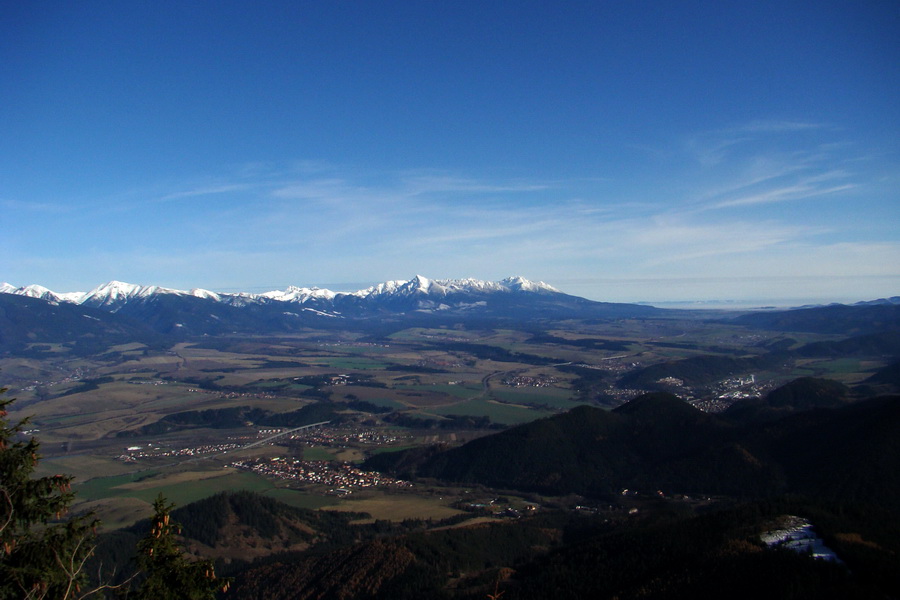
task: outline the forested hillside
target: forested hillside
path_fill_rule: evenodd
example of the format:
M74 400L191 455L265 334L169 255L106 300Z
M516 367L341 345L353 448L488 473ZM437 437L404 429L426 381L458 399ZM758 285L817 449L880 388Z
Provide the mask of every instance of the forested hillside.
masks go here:
M735 409L735 419L702 413L671 394L648 394L609 412L586 406L473 441L455 449L416 450L375 456L366 465L405 477L432 477L444 480L547 493L608 494L629 487L650 492L720 494L744 497L764 497L786 492L826 495L832 499L888 504L900 496L900 445L893 434L900 428L900 397L894 396L847 403L843 386L802 379L772 393L755 411ZM830 473L841 473L840 483L832 482Z

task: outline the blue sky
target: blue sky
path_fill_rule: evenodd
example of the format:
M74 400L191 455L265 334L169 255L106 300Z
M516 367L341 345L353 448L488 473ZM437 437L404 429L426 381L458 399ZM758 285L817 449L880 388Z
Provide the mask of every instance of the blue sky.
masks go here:
M0 280L19 285L39 283L57 291L87 290L111 279L185 289L199 287L220 291L262 291L296 285L351 289L390 279L525 276L592 299L612 301L723 300L859 300L900 294L900 5L895 2L594 2L9 2L0 7L0 211Z

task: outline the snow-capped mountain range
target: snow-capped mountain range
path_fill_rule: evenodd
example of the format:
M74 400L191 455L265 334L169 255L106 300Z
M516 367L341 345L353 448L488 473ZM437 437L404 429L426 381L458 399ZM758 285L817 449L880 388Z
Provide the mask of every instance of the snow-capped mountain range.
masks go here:
M236 335L276 335L315 328L377 330L381 332L392 327L433 326L473 322L489 327L498 322L522 322L561 319L594 319L645 318L665 312L649 306L597 302L566 294L545 283L514 277L494 282L473 279L433 280L420 276L407 281L388 281L359 291L346 293L311 287L295 287L263 293L220 293L199 289L185 291L156 286L144 286L112 281L86 293L59 293L37 285L21 287L0 283L0 354L4 347L20 353L39 343L62 343L93 352L111 339L118 343L140 340L184 339L199 336Z
M559 290L543 282L533 282L521 277L512 277L495 282L472 279L434 280L417 275L414 279L389 281L358 291L349 293L332 291L327 289L290 286L283 291L277 290L258 294L246 293L219 293L197 288L186 291L156 286L145 286L115 281L110 281L88 292L74 292L58 293L40 285L17 287L7 283L0 284L0 293L5 293L43 299L52 302L63 302L107 309L114 312L129 302L164 295L201 298L236 306L264 303L273 301L297 304L318 303L340 304L346 300L376 303L392 298L419 299L420 308L426 310L440 308L441 304L434 301L456 295L518 292L551 293L560 294Z

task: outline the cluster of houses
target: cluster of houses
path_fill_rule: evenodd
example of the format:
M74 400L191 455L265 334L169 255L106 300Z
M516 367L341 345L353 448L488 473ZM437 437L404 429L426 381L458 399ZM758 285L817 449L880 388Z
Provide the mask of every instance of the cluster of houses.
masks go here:
M78 382L89 376L89 372L79 367L73 370L72 374L57 380L44 381L34 380L28 385L21 388L22 391L33 391L40 387L51 387L64 384Z
M269 459L235 461L230 465L236 468L248 470L264 476L289 481L294 483L326 486L348 492L353 489L380 487L407 488L413 485L408 482L388 477L380 473L363 471L350 463L344 462L339 463L328 461L303 461L276 457Z
M126 462L135 462L139 459L166 457L175 457L194 456L222 452L241 447L241 445L236 443L224 443L222 444L207 444L177 449L166 449L150 444L144 446L138 445L127 447L122 455L118 456L117 459Z
M392 433L382 432L370 429L348 430L326 430L318 428L301 431L289 437L293 440L301 440L311 445L338 447L344 447L350 444L372 445L381 446L393 444L412 437L413 436L400 436Z
M505 378L502 384L513 387L550 387L557 383L557 379L548 375L526 376L518 375Z

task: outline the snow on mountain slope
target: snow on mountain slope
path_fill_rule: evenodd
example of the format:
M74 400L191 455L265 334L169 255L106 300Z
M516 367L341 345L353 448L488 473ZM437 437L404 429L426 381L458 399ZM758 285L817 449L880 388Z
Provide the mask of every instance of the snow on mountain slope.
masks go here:
M357 297L368 298L387 295L398 295L407 296L417 294L421 294L433 296L445 296L451 293L482 292L510 292L515 291L538 292L549 292L560 293L557 289L543 282L533 282L521 277L512 277L496 282L486 281L469 278L465 279L431 280L417 274L413 279L408 281L398 280L385 282L354 293Z
M60 301L75 304L80 304L83 297L85 296L85 292L64 292L60 293L54 293Z
M506 292L560 293L554 287L542 282L532 282L521 277L513 277L495 282L471 279L432 280L417 274L412 280L391 280L353 293L335 292L327 289L290 286L284 291L275 290L259 294L243 293L232 294L218 293L196 288L189 291L184 291L156 286L145 286L112 280L88 292L56 293L38 284L19 288L7 283L0 284L0 292L28 296L58 302L66 302L116 310L129 301L148 298L162 294L195 297L237 306L270 301L303 304L314 300L323 305L346 299L357 298L365 302L377 302L397 298L441 298L453 294Z
M188 293L189 295L200 298L209 299L216 301L221 301L220 295L214 292L208 290L197 288L192 288Z
M43 286L34 284L18 288L7 283L4 283L0 285L0 293L6 293L41 299L51 302L72 302L76 298L80 296L81 292L59 294L54 292Z
M405 286L410 282L403 280L392 280L352 293L352 295L362 298L385 295L389 295L398 293Z
M9 285L0 288L8 293L38 296L57 303L71 303L119 314L150 325L155 331L167 335L175 331L182 335L215 335L224 331L283 331L301 325L304 318L337 317L342 319L397 318L403 315L420 318L430 315L457 318L547 319L554 318L627 318L650 315L658 309L634 305L596 302L568 295L542 282L533 282L521 277L513 277L497 281L470 279L434 280L418 275L412 279L388 281L356 292L339 292L313 287L294 287L262 293L218 293L200 289L184 291L156 286L145 286L112 281L83 294L57 294L38 286L15 288Z
M155 286L143 286L116 281L110 281L85 294L78 303L96 307L115 307L135 298L146 298L155 294L166 293L176 293L182 295L186 293Z
M269 298L273 300L286 302L303 303L311 299L316 299L333 300L337 294L329 290L316 287L311 288L290 286L284 291L271 291L259 295L260 297Z
M34 284L21 288L17 293L21 295L34 298L38 298L55 301L58 301L58 296L53 292L47 288L39 285Z

